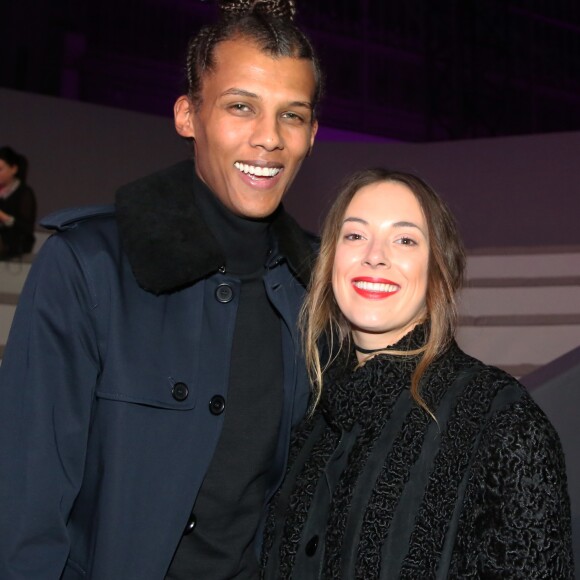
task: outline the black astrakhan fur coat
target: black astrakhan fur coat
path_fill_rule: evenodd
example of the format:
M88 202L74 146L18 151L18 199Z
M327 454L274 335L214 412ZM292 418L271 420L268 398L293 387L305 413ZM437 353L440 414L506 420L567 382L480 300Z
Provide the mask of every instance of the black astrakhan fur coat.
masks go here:
M422 395L437 419L437 423L412 400L409 389L414 360L380 354L358 369L353 352L336 362L329 374L322 401L314 416L303 424L294 436L286 480L272 503L266 526L263 556L263 579L409 579L470 578L573 579L570 512L563 453L554 427L520 384L505 372L471 358L454 345L434 364L423 382ZM425 330L420 325L393 347L409 349L423 344Z

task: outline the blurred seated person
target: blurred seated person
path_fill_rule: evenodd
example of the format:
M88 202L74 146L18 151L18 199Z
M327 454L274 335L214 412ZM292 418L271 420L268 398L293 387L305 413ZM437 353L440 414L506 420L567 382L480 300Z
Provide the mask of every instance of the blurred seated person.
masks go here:
M37 207L35 195L32 189L26 184L27 162L26 158L7 146L2 146L0 150L0 260L20 256L31 251L35 242L34 231Z
M273 503L266 527L263 564L265 580L356 579L416 579L519 578L573 579L570 509L563 452L555 429L521 384L507 373L464 354L455 341L457 295L464 269L464 252L454 220L440 198L426 183L412 174L378 169L357 173L338 196L325 223L319 256L303 312L305 354L314 387L314 412L294 435L286 478ZM330 344L328 355L319 344Z

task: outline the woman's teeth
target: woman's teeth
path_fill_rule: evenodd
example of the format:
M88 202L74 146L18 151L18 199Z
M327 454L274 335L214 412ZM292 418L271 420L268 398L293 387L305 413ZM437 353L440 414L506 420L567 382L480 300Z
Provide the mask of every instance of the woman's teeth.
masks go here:
M355 281L353 284L358 288L368 291L375 292L383 292L388 293L396 291L398 288L398 286L390 284L379 283L375 283L366 281Z

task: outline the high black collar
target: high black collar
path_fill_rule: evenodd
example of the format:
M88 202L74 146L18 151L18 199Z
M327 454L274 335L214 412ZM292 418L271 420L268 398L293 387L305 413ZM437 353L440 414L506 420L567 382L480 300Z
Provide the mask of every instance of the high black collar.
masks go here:
M387 352L373 356L363 365L359 365L354 349L339 354L326 374L320 407L328 423L340 429L350 430L356 422L364 427L379 424L389 415L399 395L411 396L409 392L412 376L421 357L417 355L413 356L392 355ZM442 372L443 364L449 369L461 352L454 341L450 345L440 357L432 363L423 381L422 395L430 402L433 381L437 381L449 371ZM428 323L418 325L387 350L397 351L411 351L421 348L427 339Z
M155 294L168 293L187 286L219 270L225 263L225 258L217 241L203 220L195 203L196 190L205 186L197 176L192 161L185 161L167 169L124 186L116 193L116 212L122 245L139 285ZM285 259L295 275L305 286L309 281L313 260L313 237L304 232L292 218L280 206L272 223L272 232L276 246L270 263L277 263Z

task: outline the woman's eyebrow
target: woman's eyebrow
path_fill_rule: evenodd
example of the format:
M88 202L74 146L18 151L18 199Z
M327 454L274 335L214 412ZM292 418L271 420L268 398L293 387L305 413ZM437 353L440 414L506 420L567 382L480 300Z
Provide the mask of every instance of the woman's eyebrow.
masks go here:
M392 224L391 223L391 227L411 227L416 228L422 231L421 227L413 222L405 221L400 221ZM343 223L351 222L355 222L363 224L368 226L368 222L362 218L356 217L348 217L344 219Z
M392 227L413 227L418 229L422 231L422 228L418 225L412 222L406 221L400 221L392 224Z
M361 218L355 217L348 217L344 219L343 224L349 222L355 222L360 223L366 225L368 225L368 222L365 220Z

